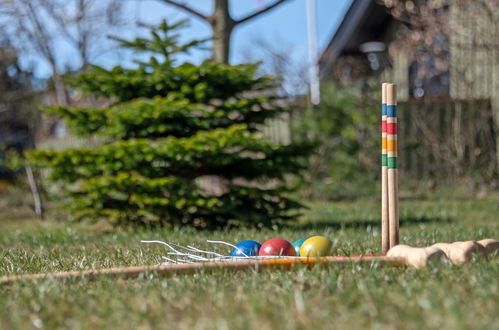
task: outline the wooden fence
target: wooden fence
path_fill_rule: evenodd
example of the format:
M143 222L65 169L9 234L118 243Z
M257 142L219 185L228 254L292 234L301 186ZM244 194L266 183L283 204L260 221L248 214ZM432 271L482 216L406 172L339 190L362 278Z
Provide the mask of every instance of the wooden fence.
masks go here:
M278 117L268 120L265 125L261 125L260 129L265 136L272 141L280 144L287 145L291 143L292 137L291 127L290 125L291 121L289 113L285 113Z
M399 104L399 158L401 171L413 177L420 178L442 178L451 179L471 175L475 175L485 178L497 173L495 136L499 133L494 124L492 107L490 100L485 99L463 100L438 99L430 101L407 101Z

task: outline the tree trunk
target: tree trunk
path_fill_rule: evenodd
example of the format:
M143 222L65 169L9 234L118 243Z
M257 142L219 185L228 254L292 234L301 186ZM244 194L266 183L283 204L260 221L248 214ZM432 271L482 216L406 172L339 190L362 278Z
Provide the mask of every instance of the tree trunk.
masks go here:
M57 102L60 105L68 105L68 100L66 92L66 87L64 82L61 76L55 71L53 71L53 77L55 90L56 94Z
M185 4L176 0L161 0L164 2L174 6L209 23L212 29L213 42L212 47L213 55L213 59L218 62L225 64L229 64L231 35L234 28L238 25L251 20L258 16L267 12L287 1L288 0L277 0L269 6L258 10L240 19L236 20L233 19L230 14L229 0L213 0L214 8L212 14L208 16Z
M42 202L36 179L32 169L30 165L25 165L25 169L27 176L29 185L33 196L35 213L41 221L44 219L44 215Z
M213 43L213 57L215 61L226 64L229 64L230 48L230 43L231 35L236 22L231 18L229 10L229 0L214 0L214 8L213 15L209 18L213 21L210 22L212 29L214 38Z

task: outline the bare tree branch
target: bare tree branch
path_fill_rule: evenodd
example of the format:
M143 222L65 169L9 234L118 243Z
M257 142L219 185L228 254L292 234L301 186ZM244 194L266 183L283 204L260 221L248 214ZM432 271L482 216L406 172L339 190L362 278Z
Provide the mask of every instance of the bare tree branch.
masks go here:
M161 1L168 4L172 5L185 11L197 17L207 21L209 20L209 17L192 8L185 4L180 3L174 0L159 0Z
M78 70L90 63L93 55L98 53L102 54L104 50L100 49L101 39L105 38L111 28L115 28L122 23L119 18L121 14L119 0L0 0L0 19L4 25L7 35L11 35L14 45L25 52L35 54L47 62L51 69L58 103L67 104L67 90L64 82L61 77L67 70ZM76 62L74 56L69 60L57 50L57 42L65 40L81 59L81 63Z
M237 25L243 23L256 17L276 7L281 4L289 0L279 0L268 6L251 14L236 21L235 20L235 25ZM168 0L164 0L162 1L166 1Z

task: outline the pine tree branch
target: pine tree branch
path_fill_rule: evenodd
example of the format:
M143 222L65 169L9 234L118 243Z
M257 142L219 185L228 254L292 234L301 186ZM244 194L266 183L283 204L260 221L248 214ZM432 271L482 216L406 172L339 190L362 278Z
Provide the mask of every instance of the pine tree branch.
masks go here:
M245 17L235 21L235 25L237 25L243 23L256 17L276 7L281 4L289 0L279 0L268 6L260 10L258 10L251 14Z
M197 17L207 21L209 20L209 17L190 7L184 4L178 2L174 0L159 0L165 3L169 4L185 11Z

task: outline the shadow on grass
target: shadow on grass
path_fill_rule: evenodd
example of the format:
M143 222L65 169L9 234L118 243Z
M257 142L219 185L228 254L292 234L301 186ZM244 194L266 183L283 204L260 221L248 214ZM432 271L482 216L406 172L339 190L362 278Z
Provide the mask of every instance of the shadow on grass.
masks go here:
M380 227L381 225L380 221L366 220L353 220L349 221L344 221L340 222L334 221L322 221L303 223L304 224L289 225L294 229L307 230L312 229L319 230L328 228L339 229L359 228L374 227ZM401 226L414 225L429 223L450 223L454 221L451 217L406 217L404 218L400 218L399 222Z

